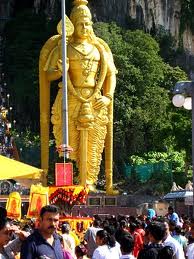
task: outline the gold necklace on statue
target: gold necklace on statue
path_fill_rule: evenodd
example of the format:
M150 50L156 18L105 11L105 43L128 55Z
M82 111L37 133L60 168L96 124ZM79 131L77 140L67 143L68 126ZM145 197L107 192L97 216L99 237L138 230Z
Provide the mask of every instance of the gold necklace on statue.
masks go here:
M73 49L74 49L80 54L85 56L90 55L93 51L95 47L96 46L92 46L91 50L90 51L86 53L85 48L86 44L82 43L78 44L77 46L72 44L71 42L70 45Z

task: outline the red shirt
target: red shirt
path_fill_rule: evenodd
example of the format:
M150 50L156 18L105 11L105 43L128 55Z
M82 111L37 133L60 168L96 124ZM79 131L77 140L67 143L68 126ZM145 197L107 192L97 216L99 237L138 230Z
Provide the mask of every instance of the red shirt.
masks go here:
M145 235L145 231L143 229L139 228L135 230L137 231L135 232L137 232L141 235L142 239L142 241Z
M134 231L134 232L130 234L133 236L134 240L134 248L133 253L134 257L137 257L139 253L139 252L143 247L143 240L140 234L136 231Z

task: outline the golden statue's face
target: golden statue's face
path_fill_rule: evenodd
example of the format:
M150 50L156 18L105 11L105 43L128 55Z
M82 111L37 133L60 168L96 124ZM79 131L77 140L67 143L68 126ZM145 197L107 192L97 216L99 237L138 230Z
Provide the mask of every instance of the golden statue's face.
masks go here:
M84 39L89 38L87 37L91 34L92 30L92 23L90 19L88 18L84 18L84 19L77 21L77 23L75 25L74 33L75 37L80 39Z

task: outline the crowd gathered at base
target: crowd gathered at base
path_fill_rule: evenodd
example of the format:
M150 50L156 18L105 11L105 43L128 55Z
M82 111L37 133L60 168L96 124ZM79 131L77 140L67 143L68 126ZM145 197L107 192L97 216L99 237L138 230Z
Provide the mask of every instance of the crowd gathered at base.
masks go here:
M0 206L0 259L57 259L85 259L89 258L94 259L185 259L194 259L194 220L184 215L180 216L174 211L172 207L168 207L168 214L164 217L158 217L152 207L147 210L147 215L142 215L137 217L120 215L116 217L113 215L103 219L96 215L92 225L86 230L82 239L78 237L68 222L60 222L59 208L54 205L47 205L42 208L37 222L32 221L22 225L17 222L7 218L6 210Z

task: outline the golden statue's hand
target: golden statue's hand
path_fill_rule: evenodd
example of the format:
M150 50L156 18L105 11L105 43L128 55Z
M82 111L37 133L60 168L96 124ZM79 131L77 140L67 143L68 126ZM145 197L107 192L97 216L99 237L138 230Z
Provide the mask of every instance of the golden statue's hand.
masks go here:
M60 59L57 61L57 65L60 71L62 72L63 71L63 67L62 60ZM69 60L70 59L66 58L66 69L68 72L69 68Z
M105 96L102 96L102 97L98 99L94 105L93 104L94 109L100 109L104 107L107 107L110 103L111 100L109 100L111 99Z

